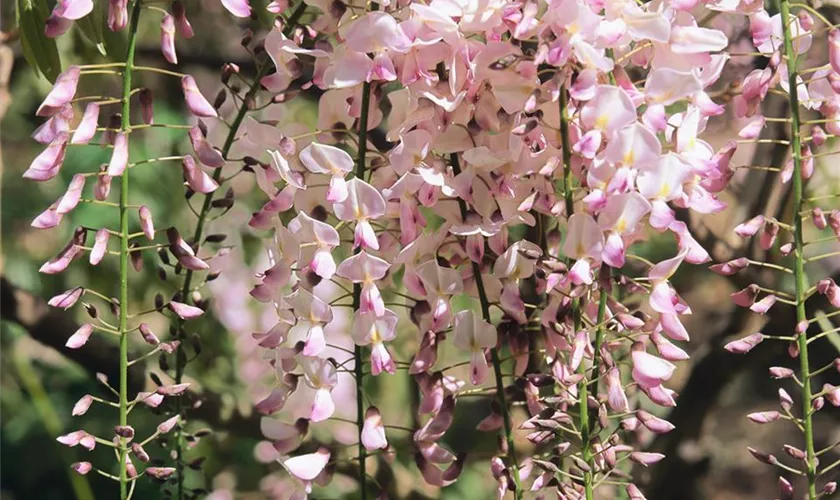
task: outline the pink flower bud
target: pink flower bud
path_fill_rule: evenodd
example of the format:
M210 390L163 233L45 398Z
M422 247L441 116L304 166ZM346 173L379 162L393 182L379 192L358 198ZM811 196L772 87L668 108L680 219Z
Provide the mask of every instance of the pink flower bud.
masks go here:
M116 425L114 428L114 433L118 436L127 439L133 439L135 434L133 427L126 425Z
M177 415L170 418L158 425L157 430L160 434L165 434L171 431L178 423L180 417Z
M625 488L626 493L630 500L646 500L646 497L642 493L640 489L634 484L630 483Z
M49 38L55 38L62 35L69 30L73 23L68 19L52 14L45 22L45 35Z
M182 162L182 169L186 180L189 187L194 191L204 194L212 192L218 188L218 184L205 172L196 164L192 156L186 155Z
M176 473L176 469L171 467L148 467L145 469L145 473L157 479L163 480L167 479Z
M145 235L148 239L153 240L155 236L155 232L154 225L151 212L147 206L143 205L138 209L138 213L141 227Z
M756 423L763 424L773 422L779 419L781 415L776 411L767 411L763 412L757 412L748 414L747 418Z
M217 112L201 93L193 77L189 75L185 75L182 79L182 86L187 106L190 112L196 116L201 117L218 117Z
M748 446L748 450L752 455L755 458L759 461L766 464L771 465L778 463L777 458L771 454L766 454Z
M93 467L90 462L82 461L84 462L77 462L72 464L70 468L80 475L86 475L91 471Z
M107 246L110 234L107 229L103 228L98 230L95 236L94 244L90 253L89 260L92 265L98 265L104 257L107 251Z
M81 399L77 401L72 410L72 416L79 416L85 414L93 403L93 398L89 395L84 395Z
M773 247L777 237L779 230L778 224L773 221L768 221L764 226L764 230L760 237L760 245L762 249L767 250Z
M200 163L212 168L219 168L225 166L225 161L220 151L214 148L206 139L200 128L197 126L189 129L189 137L192 146Z
M830 384L824 384L821 391L825 393L825 399L832 405L836 407L840 406L840 387L837 387Z
M288 0L274 0L265 7L267 11L273 14L280 14L288 8L289 4Z
M834 209L836 210L832 210L828 216L828 224L831 228L837 238L840 239L840 210Z
M97 200L101 201L105 201L108 197L110 192L111 182L112 178L108 174L101 174L97 176L97 181L94 187L94 196Z
M160 394L155 393L143 392L139 392L136 398L136 401L141 402L149 407L154 408L158 407L164 400L164 396Z
M750 24L750 32L754 45L758 46L769 40L772 33L772 22L768 13L765 10L761 9L749 16Z
M107 174L112 177L116 177L121 176L127 167L129 154L128 143L128 138L125 132L118 132L115 138L113 152L107 170Z
M75 95L78 82L82 70L79 67L74 65L70 67L58 76L52 88L36 112L36 115L44 117L53 115L59 112L63 106L71 102Z
M86 232L82 229L81 231L77 230L73 238L57 255L40 267L39 272L46 274L55 274L64 271L74 259L80 255L81 251L78 245L83 243Z
M812 211L812 220L814 225L817 229L822 230L827 227L827 221L825 215L823 211L820 207L815 207Z
M95 102L90 102L86 107L82 119L72 137L71 144L88 144L95 134L98 124L100 109L100 105Z
M776 303L777 299L775 295L770 294L761 299L750 306L750 310L758 314L766 314L772 306Z
M784 410L789 411L792 407L794 402L792 398L788 392L785 389L781 388L778 391L780 405Z
M172 5L172 13L175 19L175 25L178 32L182 37L188 39L194 37L194 32L188 19L187 20L186 11L183 2L176 0Z
M840 287L830 278L826 278L819 281L817 285L817 289L818 293L825 295L830 304L835 307L840 307Z
M788 368L782 367L771 367L769 370L771 377L778 379L784 379L791 378L794 374L793 370Z
M55 114L37 128L33 133L31 137L41 144L50 144L60 132L65 132L69 133L70 125L73 122L74 112L72 104L65 104L58 113Z
M636 413L636 418L648 429L657 434L667 433L673 430L675 426L666 420L657 417L643 410L638 410Z
M735 274L748 267L749 265L749 260L744 257L736 259L724 263L712 265L709 269L718 274L724 276L730 276Z
M168 305L169 309L182 319L190 319L195 318L201 316L204 312L202 309L179 302L174 301L170 301Z
M168 386L161 386L156 389L156 393L163 396L175 396L179 395L183 393L189 388L190 384L188 383L181 383Z
M830 495L834 494L837 490L837 484L834 480L825 484L822 491L826 495Z
M109 2L108 25L111 30L115 32L124 29L128 22L128 15L127 6L128 0L110 0Z
M94 330L94 326L91 324L84 324L70 337L68 339L65 345L68 348L73 349L77 349L85 345L90 337Z
M750 307L755 301L761 289L756 284L752 284L747 287L737 292L731 294L732 301L737 305L743 307Z
M164 15L160 25L161 33L161 50L164 57L170 64L177 64L177 57L175 45L175 30L176 32L175 21L172 15L167 14Z
M748 352L764 340L763 334L759 333L755 333L746 337L727 343L724 347L728 352L739 354L744 354Z
M58 213L56 210L57 203L55 203L46 210L37 216L31 223L31 227L38 229L47 229L55 227L59 225L63 219L63 215Z
M56 440L60 443L70 447L74 447L80 445L90 451L94 449L96 444L95 438L83 430L79 430L58 437Z
M75 287L55 296L49 300L48 305L66 310L74 305L82 295L84 292L84 288L80 287Z
M794 491L793 487L789 481L782 477L779 477L778 484L780 495L780 500L793 500L794 496Z
M765 220L764 216L759 215L743 223L738 225L734 230L737 235L743 237L749 237L754 235L764 226Z
M148 463L150 461L150 457L141 444L134 441L131 445L131 449L134 454L137 458L139 460L144 463Z
M145 342L149 344L154 346L160 344L160 340L158 338L153 332L149 326L145 323L141 323L138 328Z
M141 110L141 114L144 124L154 124L154 99L152 91L147 88L143 88L139 93L139 99Z
M388 448L388 444L385 433L385 428L379 411L376 407L372 406L366 410L363 429L361 436L361 441L365 448L369 451Z
M629 454L629 459L641 465L646 467L650 465L654 464L660 461L666 457L662 453L639 452L633 452Z
M251 11L248 0L221 0L224 7L232 14L237 17L244 18L250 17Z
M181 341L175 340L174 341L164 342L158 344L161 350L162 351L168 354L173 354L176 350L179 345ZM151 339L143 339L149 342L154 340Z
M67 132L60 132L44 151L35 158L23 175L24 178L36 181L45 181L53 178L58 174L64 160L69 136Z

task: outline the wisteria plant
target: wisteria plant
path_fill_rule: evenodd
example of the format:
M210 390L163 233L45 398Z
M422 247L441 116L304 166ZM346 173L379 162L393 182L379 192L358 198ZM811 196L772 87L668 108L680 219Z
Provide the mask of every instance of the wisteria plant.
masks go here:
M67 148L108 148L111 161L74 176L65 194L32 222L38 229L55 227L81 202L120 214L114 227L79 227L66 247L40 271L58 273L85 254L93 266L106 258L119 258L119 281L101 292L80 284L49 301L65 310L80 301L92 318L66 344L81 349L91 335L114 336L120 344L120 379L107 398L85 396L72 411L81 416L92 403L113 407L118 413L113 436L93 436L82 429L58 438L66 446L113 447L118 465L73 463L78 473L97 472L118 482L121 498L128 498L143 475L158 478L177 499L201 495L184 483L187 449L199 436L187 432L191 394L184 369L202 351L187 326L210 307L204 284L223 275L233 252L207 226L233 206L235 192L222 186L244 175L265 203L251 215L248 232L264 242L265 257L237 263L252 270L250 307L267 327L251 336L273 383L254 403L268 444L257 455L282 467L283 474L261 484L266 497L303 499L338 475L352 478L362 500L402 494L385 470L409 460L429 486L444 488L456 481L469 460L481 461L500 498L644 498L638 472L666 458L647 449L652 436L674 430L666 415L679 396L667 385L679 363L687 360L685 316L692 312L670 281L680 267L710 263L710 252L693 236L691 220L725 210L725 191L741 169L756 168L777 172L789 190L787 220L759 215L735 229L743 237L759 234L762 249L778 248L779 259L760 261L743 256L711 268L730 277L750 266L785 273L774 288L753 284L732 295L735 303L761 314L784 304L796 307L797 330L784 337L799 368L773 367L771 376L793 379L802 391L799 409L782 389L781 410L749 414L756 423L787 419L803 431L805 449L785 447L798 467L751 448L754 457L806 479L809 499L835 492L835 482L820 483L819 477L838 464L820 465L815 444L813 415L827 402L840 406L840 387L813 387L813 377L840 366L810 367L808 345L836 330L815 331L840 303L840 290L829 277L810 287L805 265L838 253L807 256L807 247L840 238L840 212L817 206L835 194L807 197L806 184L837 129L840 83L840 32L814 7L778 0L773 6L745 0L622 0L482 1L430 0L221 2L233 18L272 18L265 29L246 30L241 45L256 67L252 75L231 62L221 69L221 90L213 104L204 97L194 77L177 71L176 38L194 35L182 1L110 0L106 27L127 33L126 54L120 62L71 66L60 73L37 114L49 119L32 136L46 146L23 176L42 182L57 177ZM152 215L128 180L134 169L162 169L181 164L187 203L197 217L191 228L160 227L164 214ZM104 11L104 1L60 0L28 43L30 56L47 77L50 62L32 40L56 36ZM790 127L790 160L786 165L740 166L732 158L774 121ZM465 400L484 402L477 429L495 444L491 457L451 451L444 440ZM747 18L756 56L769 61L737 82L720 81L734 53L720 18L736 24ZM155 73L182 86L187 124L158 123L151 92L139 85L145 73ZM131 266L142 266L144 254L156 255L165 287L148 311L129 303ZM161 128L178 130L190 145L183 154L142 159L130 155L132 138ZM163 356L156 390L129 397L128 366L153 355ZM138 25L160 21L161 65L135 65ZM150 437L135 436L128 417L135 407L161 405L168 417ZM713 148L706 125L729 114L750 120L738 139ZM120 96L77 96L77 81L95 73L120 77ZM410 407L395 410L383 380L402 372L410 383ZM763 117L762 101L775 93L789 101L789 116ZM172 454L158 467L144 447L168 434ZM162 342L143 319L152 313L169 316L171 336ZM812 38L828 32L827 64L811 64ZM667 258L653 262L643 248L654 239L675 249ZM757 333L727 345L728 350L744 354L768 336ZM296 116L305 105L317 109L317 124ZM146 353L129 357L133 337L146 341ZM807 224L835 234L808 240ZM781 478L782 498L793 498L793 485Z

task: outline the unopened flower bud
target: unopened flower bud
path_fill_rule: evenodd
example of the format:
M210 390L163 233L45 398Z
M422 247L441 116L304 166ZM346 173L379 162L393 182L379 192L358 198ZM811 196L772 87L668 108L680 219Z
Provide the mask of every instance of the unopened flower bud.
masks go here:
M804 460L806 457L806 453L802 450L790 445L786 444L782 446L786 453L793 458L799 460Z
M125 426L121 425L117 425L114 429L115 434L123 438L129 439L133 439L135 433L133 427L126 425Z
M790 411L793 405L793 400L789 393L785 389L781 388L778 391L778 393L780 402L780 406L786 411Z
M148 463L150 461L150 457L143 447L143 446L136 442L131 443L131 449L137 458L139 460L144 463Z

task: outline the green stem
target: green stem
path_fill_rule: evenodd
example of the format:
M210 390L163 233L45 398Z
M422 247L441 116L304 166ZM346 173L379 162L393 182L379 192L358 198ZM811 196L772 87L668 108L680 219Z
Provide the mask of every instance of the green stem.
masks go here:
M497 394L503 418L503 427L507 449L510 473L515 485L514 495L516 500L520 500L524 493L520 483L520 477L515 447L512 424L504 390L503 376L498 348L494 347L491 351L491 357L494 373ZM479 264L472 261L472 269L478 292L484 321L491 325L489 304ZM457 152L450 155L453 172L457 177L461 172L460 165ZM462 221L466 221L467 213L466 202L462 199L458 198Z
M805 306L805 295L807 288L806 277L804 269L802 217L798 215L803 208L803 188L801 148L799 132L800 120L796 63L790 27L790 0L776 0L781 15L784 41L784 56L787 61L789 80L789 99L791 118L791 143L794 168L792 176L793 202L792 219L795 250L795 260L794 273L797 322L807 321ZM802 420L806 450L805 468L808 481L808 499L813 500L817 499L816 480L816 457L814 443L812 411L812 394L807 332L802 332L798 337L800 368L800 376L802 384Z
M362 346L355 344L354 349L354 366L356 385L357 417L356 422L358 429L358 453L361 500L367 500L367 484L366 464L367 452L362 442L362 434L364 423L364 355ZM367 135L370 101L370 82L365 82L362 87L362 96L361 115L359 121L359 144L355 175L359 180L363 180L366 173ZM359 282L353 284L353 309L354 313L360 309L362 286ZM355 253L360 252L360 246Z
M589 386L587 379L587 372L585 364L581 363L579 370L584 376L578 386L579 400L579 420L583 460L589 465L590 471L583 473L585 496L586 500L593 500L594 469L595 465L590 443L591 437L591 421L588 408ZM574 203L572 187L571 156L571 144L569 132L567 92L564 86L560 90L559 105L563 165L564 193L567 221L574 213ZM582 326L582 319L580 299L576 298L572 300L571 310L575 336ZM606 296L602 293L602 300L606 306ZM599 316L598 323L602 323L603 318ZM599 302L599 314L602 306ZM598 356L599 348L594 355ZM603 342L603 334L600 338ZM599 331L603 330L602 326Z
M244 104L238 109L221 150L223 158L227 161L240 127L249 110ZM201 240L214 197L212 191L205 198L199 213L192 241L198 245ZM184 496L183 477L184 468L182 459L183 451L183 436L179 429L176 435L176 466L178 499L183 500ZM185 367L183 351L183 320L178 321L178 331L182 341L177 348L176 352L175 375L175 383L180 384L183 378ZM243 102L247 102L255 98L261 87L260 81L267 73L270 68L271 64L267 62L258 69L255 79L247 92ZM290 37L307 6L304 1L300 1L290 17L283 34ZM185 275L181 293L184 300L188 300L194 274L194 270L188 270ZM180 395L175 401L176 413L184 420L182 401ZM217 184L221 184L222 168L214 170L213 177Z
M119 316L120 351L119 425L127 426L128 402L128 298L129 248L129 175L130 169L126 168L121 177L119 206L120 220L120 239ZM122 84L122 106L121 131L130 130L130 100L132 84L132 75L140 10L140 0L135 0L131 15ZM127 460L128 448L126 439L120 438L118 455L120 464L119 470L120 498L126 500L128 496Z

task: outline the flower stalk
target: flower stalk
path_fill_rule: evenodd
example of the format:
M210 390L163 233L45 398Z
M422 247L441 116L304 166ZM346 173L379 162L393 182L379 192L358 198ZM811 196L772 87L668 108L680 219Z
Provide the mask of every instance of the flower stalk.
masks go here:
M807 283L804 267L803 219L798 215L803 209L803 185L801 140L799 132L800 128L800 112L797 92L798 84L798 74L796 68L796 54L794 50L790 24L791 17L789 0L776 0L777 6L781 14L784 43L784 57L787 61L789 90L788 95L791 117L790 128L793 165L792 182L792 218L795 262L794 267L795 297L797 324L808 323L805 307ZM806 447L805 472L808 483L808 499L813 500L817 498L816 481L816 463L812 411L813 400L808 346L807 329L797 335L800 365L800 374L802 397L802 428Z
M515 486L514 496L517 500L521 499L523 494L515 445L511 418L504 390L503 374L501 367L502 361L498 352L498 346L490 349L497 395L503 419L503 428L509 463L510 474ZM482 312L482 317L488 324L492 324L489 309L489 303L479 264L473 261L472 270L478 292L478 296ZM450 157L454 175L457 176L462 172L457 154L453 153ZM462 220L466 220L467 214L466 202L462 199L458 198L459 207Z
M128 354L128 279L130 254L129 247L129 175L130 169L126 168L121 177L119 205L120 220L119 285L119 330L120 338L119 345L120 358L119 405L119 426L127 426L128 408L128 369L129 365ZM122 74L122 114L120 131L127 132L130 128L130 123L132 76L141 2L135 0L131 14L124 68ZM119 437L119 479L121 500L125 500L129 497L127 468L128 450L127 438Z
M262 87L260 81L268 72L271 66L270 62L265 62L258 70L256 75L243 100L231 124L221 150L221 154L225 161L229 161L229 157L231 150L244 119L250 110L246 104L254 99ZM184 471L183 452L184 445L183 434L179 427L175 436L176 445L177 499L183 500L184 492L183 475ZM215 190L206 195L203 203L198 213L198 218L192 239L193 243L200 243L212 206ZM181 342L176 349L175 358L175 384L182 384L184 375L186 357L183 352L185 335L184 329L184 320L178 319L178 332ZM283 31L285 36L291 36L301 16L306 9L306 3L301 1L292 13ZM195 272L188 268L181 289L181 296L186 299L189 297ZM177 396L175 403L175 413L185 420L182 398ZM213 179L217 184L221 184L222 178L222 168L216 168L213 173Z
M578 386L579 406L579 425L581 441L582 455L590 470L583 472L583 480L586 500L593 500L594 488L594 459L590 445L591 439L591 428L594 422L590 417L588 405L589 391L589 383L585 364L581 363L579 370L584 376ZM569 132L568 99L568 90L564 87L560 89L559 103L560 123L563 163L563 192L567 221L574 213L574 203L572 185L571 158L571 144ZM574 332L575 334L582 328L582 312L579 298L573 298L571 305ZM602 292L599 306L597 324L602 325L606 304L606 295ZM603 326L599 326L597 331L595 356L597 361L600 349L599 341L603 342ZM597 370L597 362L593 369Z

